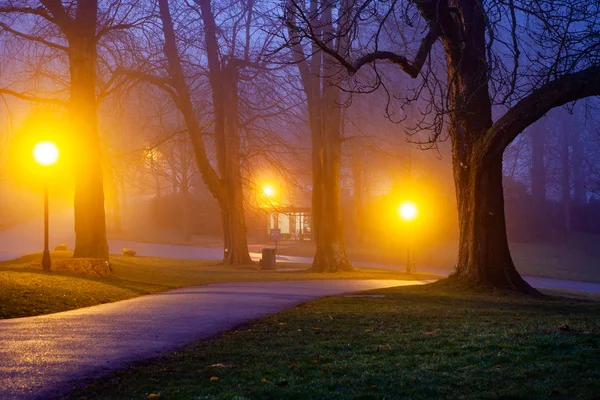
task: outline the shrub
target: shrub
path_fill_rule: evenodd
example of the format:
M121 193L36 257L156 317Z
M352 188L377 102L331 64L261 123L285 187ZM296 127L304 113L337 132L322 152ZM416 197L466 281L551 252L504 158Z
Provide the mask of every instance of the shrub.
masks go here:
M136 251L131 249L123 248L122 250L122 254L125 256L135 257L136 255Z

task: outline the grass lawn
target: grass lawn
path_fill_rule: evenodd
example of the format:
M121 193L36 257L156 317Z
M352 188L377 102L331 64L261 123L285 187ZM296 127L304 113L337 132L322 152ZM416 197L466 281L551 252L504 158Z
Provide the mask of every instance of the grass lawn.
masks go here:
M539 276L562 279L600 282L600 235L576 233L571 234L567 241L554 244L550 243L511 243L511 252L516 266L521 274Z
M566 241L554 243L516 242L510 241L511 255L520 274L560 279L600 282L600 235L573 232ZM358 244L348 242L347 251L349 258L356 262L368 262L384 264L405 265L405 244L393 238L377 238L373 242ZM417 270L431 268L452 272L458 253L457 240L432 244L425 240L416 247ZM152 230L144 235L136 234L122 234L116 238L127 240L138 240L156 243L195 245L206 247L221 247L221 237L194 236L188 241L178 238L176 233L168 231L169 234L161 235ZM315 249L314 243L285 242L279 242L279 254L292 256L313 257ZM250 240L250 251L260 252L263 247L273 245L273 243Z
M257 266L248 266L236 269L215 265L215 261L208 261L165 259L148 257L137 257L111 256L111 261L115 274L114 278L106 279L91 278L80 275L44 272L39 265L41 254L34 254L10 261L0 262L0 319L40 315L121 300L145 294L181 287L214 283L235 282L327 279L430 279L435 278L431 275L419 274L407 275L401 272L380 270L367 270L355 273L329 274L313 274L305 271L291 272L275 272L257 271ZM72 252L52 252L52 258L70 257ZM285 268L294 267L308 268L308 265L297 265L285 264Z
M337 296L311 302L240 327L210 340L202 341L92 382L88 387L72 393L67 399L136 399L155 398L160 392L160 399L222 399L267 398L303 399L318 398L351 399L544 399L561 398L598 399L600 395L600 302L587 299L533 298L495 293L485 293L452 289L445 280L431 285L377 290L366 293L385 297L351 297Z

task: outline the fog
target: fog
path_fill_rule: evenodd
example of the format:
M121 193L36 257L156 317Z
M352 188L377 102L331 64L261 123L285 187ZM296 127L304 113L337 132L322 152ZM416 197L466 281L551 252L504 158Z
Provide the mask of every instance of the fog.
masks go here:
M0 12L1 72L0 228L10 229L42 219L44 187L49 189L50 210L56 221L93 213L91 203L76 203L89 195L104 199L104 215L111 254L120 252L110 241L177 244L224 250L224 263L246 263L248 253L277 245L279 255L314 257L317 243L315 221L322 224L328 242L343 243L350 262L405 265L407 245L411 245L416 269L452 271L457 263L460 233L455 179L462 167L458 132L464 128L456 119L444 48L438 41L430 45L427 61L413 78L401 62L384 59L353 71L322 48L341 54L340 59L352 60L381 47L410 58L428 40L424 32L429 26L411 4L391 10L394 18L377 20L392 7L386 3L374 8L351 29L344 27L343 11L323 11L321 24L333 19L331 37L321 44L304 26L309 23L284 4L298 4L296 12L308 12L301 2L214 1L210 2L156 2L99 1L95 77L88 76L94 98L93 111L73 101L73 62L64 50L77 41L38 15L12 11ZM600 117L597 98L586 92L528 118L503 153L502 166L506 228L513 260L520 274L550 275L566 279L591 280L600 275ZM578 22L552 21L574 36L563 35L563 54L552 51L552 36L540 21L551 21L549 14L524 12L528 3L524 0L513 19L500 18L510 14L485 3L493 27L487 35L489 72L490 127L545 83L598 65L598 52L583 45L597 41L597 25ZM54 140L60 152L59 163L45 170L36 165L30 149L40 140ZM51 234L51 248L65 241L76 246L70 227ZM101 177L102 194L80 184L94 168ZM416 218L406 222L399 213L399 206L407 200L416 204ZM598 15L591 2L579 20L597 21ZM474 225L487 223L474 217ZM92 163L96 151L100 163Z

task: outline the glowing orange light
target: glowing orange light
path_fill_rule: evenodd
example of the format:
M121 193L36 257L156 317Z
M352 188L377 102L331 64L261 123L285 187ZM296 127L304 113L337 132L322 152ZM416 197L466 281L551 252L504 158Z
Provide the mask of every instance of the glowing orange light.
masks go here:
M399 216L406 221L411 221L415 219L417 217L418 211L417 207L413 202L409 201L405 201L399 206L397 211Z
M270 186L267 186L263 187L263 193L268 197L273 197L275 194L275 190Z
M49 166L54 164L57 162L59 155L58 149L54 143L48 141L44 141L39 143L34 147L33 152L33 156L37 163L44 166Z

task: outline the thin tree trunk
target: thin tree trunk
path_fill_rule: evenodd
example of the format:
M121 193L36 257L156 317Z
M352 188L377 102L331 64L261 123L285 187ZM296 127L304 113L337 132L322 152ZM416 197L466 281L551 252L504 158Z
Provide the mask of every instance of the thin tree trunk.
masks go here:
M580 205L586 203L585 175L583 167L584 157L584 151L581 136L581 127L578 123L576 127L572 132L571 136L572 156L573 182L575 204Z
M571 194L570 175L571 171L570 154L570 137L568 125L563 123L561 124L563 131L561 134L561 161L562 167L561 171L562 173L561 177L562 195L563 214L564 232L567 237L571 231Z
M354 212L354 222L353 226L354 232L354 237L357 243L363 243L364 236L363 215L364 200L363 199L363 174L359 150L353 146L352 153L352 171L354 186L354 194L353 198Z
M544 203L546 195L546 182L544 161L545 143L545 138L546 134L545 129L545 125L543 121L539 121L530 127L529 134L531 141L531 187L534 204L541 205ZM539 212L543 212L540 208Z
M529 130L529 134L531 141L531 195L532 203L531 207L533 223L533 232L536 238L544 238L548 233L546 228L547 224L543 223L546 219L547 211L545 206L546 202L546 179L544 159L545 149L545 122L541 120L532 125Z
M216 36L217 28L212 11L210 0L196 0L201 8L209 69L209 81L212 89L213 107L215 111L215 134L217 145L217 157L221 179L221 190L226 213L222 218L227 227L223 229L225 248L223 264L253 264L249 254L246 236L247 232L244 212L244 201L241 170L241 142L238 123L238 68L236 60L230 60L223 66L219 56L219 48Z
M95 76L96 50L96 38L97 0L78 0L77 11L75 29L69 36L69 52L71 87L70 94L70 109L74 128L77 153L77 167L75 171L75 195L74 208L76 244L73 257L109 258L107 242L100 140L97 127L97 112Z
M213 169L207 156L202 137L202 131L196 117L175 41L175 34L167 0L159 0L160 13L165 37L165 53L167 57L173 85L178 95L178 105L185 120L193 147L196 163L205 183L220 205L224 246L223 263L228 264L248 264L252 263L248 250L243 207L243 197L240 166L240 148L237 121L237 92L234 93L236 104L228 104L224 86L228 81L232 90L236 90L237 78L232 83L225 79L236 78L234 74L226 78L221 73L218 44L216 38L216 26L211 8L210 0L198 0L201 10L204 23L204 31L209 69L209 80L211 85L215 118L215 137L218 168L220 176ZM233 107L235 111L230 112L230 118L225 117L226 107Z

